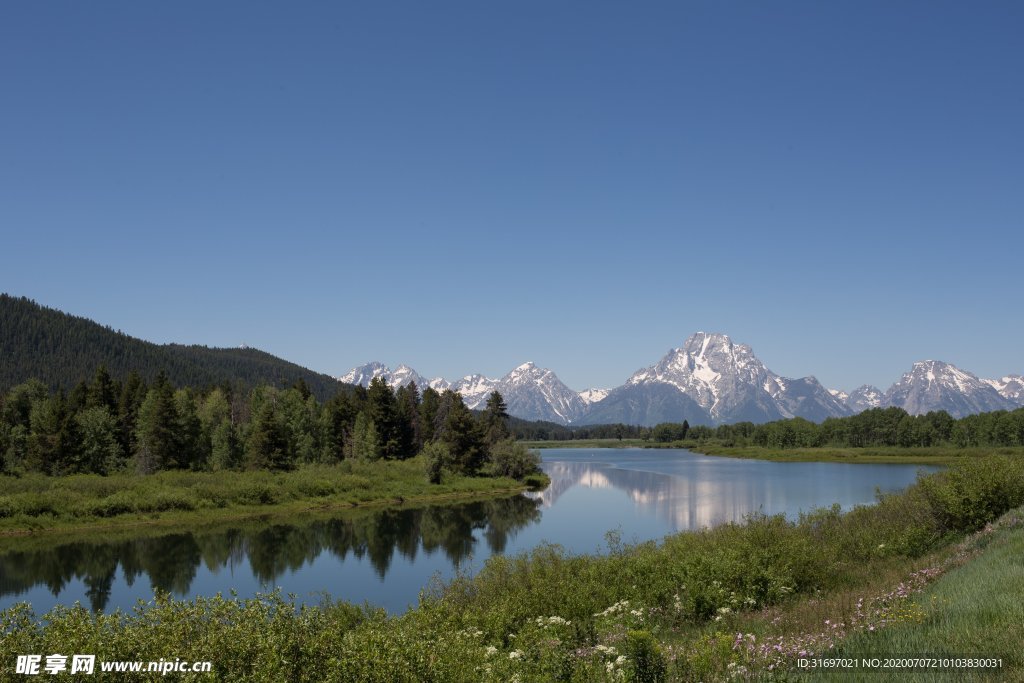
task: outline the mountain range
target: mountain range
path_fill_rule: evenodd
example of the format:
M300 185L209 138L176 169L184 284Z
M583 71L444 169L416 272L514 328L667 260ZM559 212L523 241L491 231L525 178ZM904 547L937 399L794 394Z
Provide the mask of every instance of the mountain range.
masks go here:
M497 380L476 373L452 382L439 378L427 380L404 364L394 371L376 362L354 368L339 379L343 382L366 385L374 377L381 376L394 387L414 382L420 387L458 391L470 408L481 408L492 390L502 393L511 415L530 420L543 420L564 424L598 424L621 423L651 426L661 422L688 422L692 425L711 425L749 421L757 423L798 416L818 423L830 417L848 416L870 408L896 406L914 415L943 409L956 418L979 412L1024 407L1024 377L1012 374L995 380L983 379L943 361L930 360L918 362L885 392L868 384L848 392L825 388L815 377L785 378L771 371L746 344L736 343L726 334L698 332L651 366L636 371L623 385L612 389L588 389L577 393L565 385L553 371L526 362Z

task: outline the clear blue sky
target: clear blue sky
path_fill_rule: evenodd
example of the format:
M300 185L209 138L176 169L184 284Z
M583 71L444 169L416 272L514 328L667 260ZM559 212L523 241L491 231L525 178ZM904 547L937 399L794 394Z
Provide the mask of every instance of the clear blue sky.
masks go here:
M502 374L526 359L553 369L574 389L616 385L697 330L728 332L783 376L815 375L830 387L887 386L916 360L937 357L984 376L1024 372L1024 40L1024 2L587 2L5 2L0 18L0 290L103 322L145 339L230 346L244 342L332 375L369 360L410 364L425 375Z

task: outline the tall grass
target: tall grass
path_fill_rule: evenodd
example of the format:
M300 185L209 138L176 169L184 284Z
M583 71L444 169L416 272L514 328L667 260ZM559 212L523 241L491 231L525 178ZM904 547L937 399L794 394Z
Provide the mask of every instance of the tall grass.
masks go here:
M283 505L300 502L313 506L342 506L400 500L522 488L517 482L506 478L467 477L446 473L440 484L429 484L424 474L424 463L419 457L404 461L344 462L338 465L311 465L287 472L252 471L244 472L212 472L166 471L146 476L124 474L105 476L93 475L0 477L0 533L81 525L101 525L127 519L151 518L161 512L196 518L215 516L219 513Z

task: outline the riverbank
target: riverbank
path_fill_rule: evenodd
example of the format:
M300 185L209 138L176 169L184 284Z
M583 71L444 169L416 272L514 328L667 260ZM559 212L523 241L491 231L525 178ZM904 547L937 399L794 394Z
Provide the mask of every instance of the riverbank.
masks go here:
M686 680L761 679L780 669L794 671L801 652L823 654L856 634L853 624L871 633L902 625L924 624L923 593L980 558L1021 529L1024 513L1004 514L1024 504L1024 461L1018 458L969 459L948 470L922 478L903 493L884 497L878 504L842 514L836 509L818 511L792 523L781 517L754 517L746 522L667 537L664 542L624 546L611 537L607 554L571 556L556 546L543 546L523 556L491 558L480 572L423 591L419 607L397 617L335 601L315 608L299 608L279 595L244 601L219 597L185 601L163 598L130 614L94 615L83 609L57 609L41 619L24 606L0 613L0 650L21 653L88 652L103 660L211 660L217 678L233 680L359 681L426 680ZM1003 622L983 619L972 635L985 638ZM1003 679L1021 675L1020 665L1009 653ZM998 584L1019 598L1019 586L1009 572ZM970 592L971 576L956 580ZM13 668L6 668L0 677L14 680ZM937 606L936 620L950 610Z
M285 472L207 472L169 471L143 477L132 475L48 477L37 475L0 478L0 536L101 531L145 527L174 527L248 519L261 516L290 516L309 512L471 499L482 497L509 495L527 490L527 485L507 477L469 477L445 472L440 484L429 484L420 457L404 461L344 462L338 465L312 465Z
M1024 447L977 447L961 448L946 446L907 448L891 447L870 447L866 448L836 447L780 449L755 446L736 446L710 442L680 441L663 443L633 439L592 439L586 440L523 442L527 447L533 449L574 448L636 448L659 449L685 449L705 455L790 462L894 463L915 464L950 465L962 460L997 455L1024 457Z

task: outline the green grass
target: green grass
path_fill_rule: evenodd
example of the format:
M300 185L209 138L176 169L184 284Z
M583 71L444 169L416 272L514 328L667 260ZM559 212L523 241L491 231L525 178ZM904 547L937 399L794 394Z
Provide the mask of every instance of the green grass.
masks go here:
M94 652L108 659L154 660L163 657L214 660L216 680L375 681L590 681L724 680L744 667L737 680L768 680L770 660L735 645L737 632L755 634L758 643L785 642L784 672L800 646L820 650L830 643L852 647L853 621L892 628L892 647L901 648L949 636L944 645L953 649L984 640L1001 649L1020 635L1008 621L1020 613L998 594L1005 592L1019 601L1022 513L1003 514L1024 504L1024 460L1002 457L964 461L872 506L841 514L837 509L819 511L793 523L780 517L753 517L745 523L671 536L663 542L624 546L611 536L606 555L570 555L557 546L542 546L525 555L492 557L476 576L461 576L423 591L419 607L397 617L336 602L317 608L300 608L278 595L247 601L218 598L184 601L162 599L129 615L94 616L83 609L57 609L40 618L25 606L0 613L0 651L15 653ZM944 572L946 578L932 585L937 599L919 591ZM842 632L822 623L826 618L844 623ZM1004 515L992 529L964 537ZM1022 670L1015 664L1003 674L1018 678ZM3 668L0 680L16 679L10 668Z
M209 472L167 471L147 476L123 474L107 476L87 475L56 477L33 475L0 478L0 536L53 531L100 529L145 525L173 526L211 520L235 519L271 513L292 515L305 511L477 496L522 491L526 485L507 478L467 477L446 473L439 485L428 484L420 458L403 461L347 462L337 465L310 465L286 472Z
M1002 666L995 679L1024 681L1024 539L1024 528L1019 524L1002 533L983 534L978 543L983 552L978 558L950 572L922 594L915 602L918 618L873 632L861 632L847 639L842 645L839 654L843 656L901 656L926 654L938 657L985 657L1002 659ZM966 672L962 670L939 672L924 678L935 680L992 680L992 672ZM903 680L899 673L873 675L865 681Z

